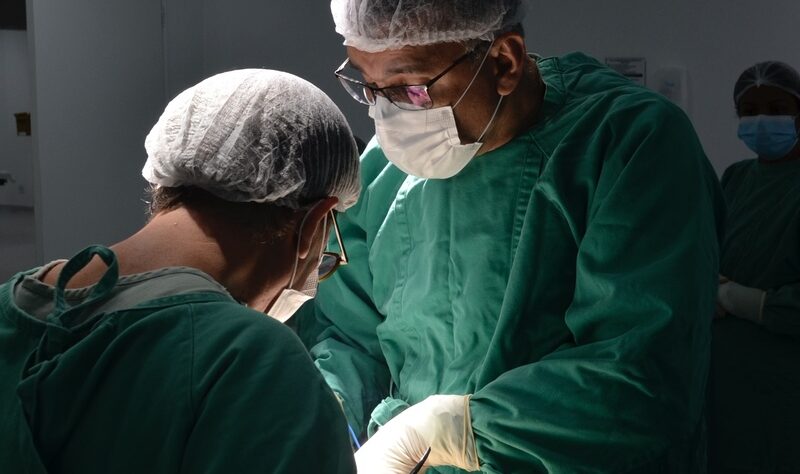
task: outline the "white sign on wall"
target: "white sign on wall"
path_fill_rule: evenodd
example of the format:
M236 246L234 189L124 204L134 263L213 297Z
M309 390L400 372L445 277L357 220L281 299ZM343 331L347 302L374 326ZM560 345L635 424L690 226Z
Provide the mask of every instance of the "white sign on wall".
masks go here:
M644 86L646 85L646 59L641 57L607 57L605 60L606 64L610 67L639 85Z

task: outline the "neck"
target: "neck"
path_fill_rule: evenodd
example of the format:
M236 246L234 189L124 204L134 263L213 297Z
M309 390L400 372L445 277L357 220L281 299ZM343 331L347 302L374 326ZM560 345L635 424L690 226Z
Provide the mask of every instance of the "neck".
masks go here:
M513 92L504 98L494 123L487 132L484 144L478 154L484 154L499 148L506 144L525 131L531 128L537 123L538 117L543 102L546 87L534 60L529 58L529 63L525 73L521 79L519 84Z
M228 290L234 298L258 310L263 309L275 298L287 283L293 262L283 257L294 253L283 248L291 244L282 240L271 243L249 242L239 233L229 231L230 225L222 220L207 217L183 208L155 215L138 233L110 247L117 256L120 267L120 275L136 274L168 267L191 267L206 273ZM105 271L105 266L97 257L69 283L70 288L89 286L97 282ZM45 282L52 284L57 277L57 272L53 271L44 277Z

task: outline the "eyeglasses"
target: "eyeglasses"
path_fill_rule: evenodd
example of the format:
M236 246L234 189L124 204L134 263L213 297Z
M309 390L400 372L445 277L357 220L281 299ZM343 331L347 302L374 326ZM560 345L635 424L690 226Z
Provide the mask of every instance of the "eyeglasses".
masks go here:
M325 251L322 256L318 270L318 280L321 281L326 279L332 275L341 265L347 265L348 259L334 211L330 211L330 216L335 234L341 254L338 253Z
M367 105L375 105L377 96L383 96L396 106L406 110L425 110L433 107L433 102L428 91L433 84L467 58L471 56L476 50L472 49L458 58L448 67L425 84L392 86L379 88L374 87L348 76L345 72L346 68L354 69L349 63L348 57L334 73L350 96L360 103Z

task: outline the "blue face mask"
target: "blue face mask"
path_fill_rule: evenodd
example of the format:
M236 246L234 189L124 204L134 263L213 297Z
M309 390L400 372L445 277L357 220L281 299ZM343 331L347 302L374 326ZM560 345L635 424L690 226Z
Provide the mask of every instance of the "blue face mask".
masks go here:
M798 135L794 116L779 116L757 115L759 116L741 117L738 133L739 138L754 152L762 159L769 160L775 160L783 158L791 152L798 142Z

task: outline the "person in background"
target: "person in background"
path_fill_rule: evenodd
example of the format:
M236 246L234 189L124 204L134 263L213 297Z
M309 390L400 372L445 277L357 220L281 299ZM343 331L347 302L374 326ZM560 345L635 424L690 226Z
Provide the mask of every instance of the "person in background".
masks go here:
M368 106L377 133L362 156L362 196L342 217L341 232L353 262L321 285L319 297L299 314L298 328L327 381L341 399L350 424L367 441L356 454L359 473L406 473L432 448L425 464L430 473L481 471L487 473L659 472L690 473L705 471L705 406L710 327L718 283L718 256L724 207L718 181L684 112L664 98L633 83L593 59L579 53L546 59L527 54L522 26L525 6L521 0L332 0L331 7L337 31L344 37L348 58L335 73L352 97Z
M713 325L711 413L712 471L716 473L800 473L800 316L800 145L798 139L800 108L800 75L786 63L770 61L754 65L741 74L734 88L734 101L740 121L738 135L758 158L735 163L726 170L721 181L728 208L726 240L722 250L717 315Z
M293 332L263 312L284 320L315 292L317 278L328 276L341 262L332 252L321 258L336 215L356 202L359 191L359 168L355 142L343 115L323 92L300 78L277 71L250 69L218 74L181 93L171 101L145 141L148 157L142 174L151 184L151 218L140 231L111 247L91 246L71 258L18 274L0 287L0 456L3 473L354 473L355 467L342 409Z

